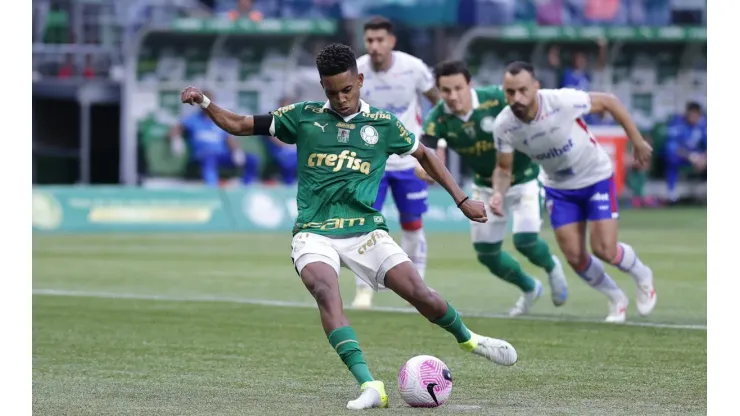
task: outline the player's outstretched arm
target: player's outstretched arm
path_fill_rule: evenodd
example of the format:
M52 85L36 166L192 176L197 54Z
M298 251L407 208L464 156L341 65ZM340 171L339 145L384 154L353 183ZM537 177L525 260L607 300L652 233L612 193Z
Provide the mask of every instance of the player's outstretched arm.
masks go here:
M456 204L468 218L474 221L483 223L487 221L487 217L484 205L479 201L470 200L465 193L459 186L443 163L439 159L432 150L420 143L418 147L411 155L417 159L425 171L451 195Z
M628 137L633 144L636 159L640 165L644 165L650 162L652 154L652 147L643 137L627 110L617 97L612 94L597 92L590 92L589 95L591 103L590 110L591 113L602 113L605 111L611 114L614 119L623 127Z
M489 204L493 213L498 216L503 216L503 200L511 185L512 179L513 157L513 153L509 152L504 152L498 151L496 157L497 161L496 166L492 175L493 194L489 202Z
M189 86L181 92L181 102L193 105L196 104L200 105L217 126L231 135L240 136L250 136L255 134L254 121L254 117L250 115L240 115L222 108L211 102L209 98L204 95L202 91L192 86Z

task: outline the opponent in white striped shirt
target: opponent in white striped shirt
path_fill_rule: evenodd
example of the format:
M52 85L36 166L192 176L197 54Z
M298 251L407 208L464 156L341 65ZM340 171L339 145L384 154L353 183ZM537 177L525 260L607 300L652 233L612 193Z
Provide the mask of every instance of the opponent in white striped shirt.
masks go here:
M623 105L612 94L584 92L572 89L540 90L531 64L516 61L507 67L503 86L509 106L501 112L494 122L494 134L498 158L493 180L494 190L490 203L494 214L502 215L503 196L510 185L514 149L527 155L543 167L546 203L559 245L569 263L582 279L609 298L608 322L625 322L628 298L606 272L602 260L633 276L637 287L637 311L643 316L647 315L655 308L656 298L651 269L642 263L632 247L618 240L618 214L613 165L608 155L591 134L582 118L585 114L608 112L621 124L634 146L636 160L643 163L649 161L653 149L642 137ZM593 256L585 249L587 223L590 228L590 242Z

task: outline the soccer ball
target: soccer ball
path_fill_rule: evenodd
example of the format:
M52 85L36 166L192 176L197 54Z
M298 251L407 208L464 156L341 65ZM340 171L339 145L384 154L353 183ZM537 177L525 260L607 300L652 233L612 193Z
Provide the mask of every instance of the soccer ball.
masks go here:
M404 401L412 407L439 407L447 401L452 391L452 376L446 364L438 358L427 355L419 355L408 360L401 368L398 375L399 392Z

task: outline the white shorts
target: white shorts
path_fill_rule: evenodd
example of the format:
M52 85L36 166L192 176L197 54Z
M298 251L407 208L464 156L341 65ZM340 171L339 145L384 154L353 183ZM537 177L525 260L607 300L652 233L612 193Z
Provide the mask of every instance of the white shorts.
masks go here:
M504 217L497 217L491 212L489 200L493 192L492 188L473 185L472 199L484 202L489 220L485 223L471 222L471 238L473 243L497 243L503 241L507 231L508 220L513 220L512 233L539 233L542 225L541 206L544 189L536 179L528 182L510 187L504 198Z
M385 289L384 280L387 271L399 264L410 260L408 256L385 230L376 230L364 235L340 238L332 238L313 233L301 232L295 235L292 241L292 257L294 265L299 275L305 266L314 262L322 262L331 266L339 276L340 266L346 267L367 283L375 290Z

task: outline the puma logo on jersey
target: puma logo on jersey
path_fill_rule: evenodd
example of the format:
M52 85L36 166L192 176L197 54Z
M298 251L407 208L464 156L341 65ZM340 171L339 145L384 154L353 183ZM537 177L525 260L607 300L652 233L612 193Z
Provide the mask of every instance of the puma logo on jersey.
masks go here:
M322 132L325 132L325 127L329 124L327 123L323 125L323 126L318 123L319 122L314 122L313 125L318 127L321 128Z
M354 171L359 171L364 174L368 175L370 172L370 163L357 158L356 152L352 152L345 150L339 154L315 153L310 154L307 161L307 166L312 168L322 166L333 167L331 171L336 172L340 171L343 167Z

